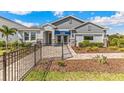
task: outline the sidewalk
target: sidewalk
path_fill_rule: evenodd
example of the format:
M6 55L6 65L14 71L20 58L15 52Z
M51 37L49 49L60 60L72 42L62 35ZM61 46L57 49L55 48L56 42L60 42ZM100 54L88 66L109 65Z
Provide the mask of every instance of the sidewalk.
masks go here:
M72 60L85 59L91 59L96 56L98 55L102 55L105 56L110 59L122 59L123 58L124 60L124 53L87 53L83 54L79 54L75 55L71 58L67 59L70 60L74 59Z
M123 58L124 60L124 53L80 53L82 54L75 53L75 52L71 47L70 45L69 48L71 52L71 54L74 56L72 58L68 58L68 60L76 60L87 59L91 59L96 56L98 55L102 55L105 56L110 59L122 59Z

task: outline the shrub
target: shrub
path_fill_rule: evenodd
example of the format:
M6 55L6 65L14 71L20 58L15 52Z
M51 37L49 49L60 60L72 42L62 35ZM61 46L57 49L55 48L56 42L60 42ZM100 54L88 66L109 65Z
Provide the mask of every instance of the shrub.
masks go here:
M118 43L119 39L117 38L113 38L110 43L111 46L118 46Z
M107 62L107 57L102 55L101 62L102 64L106 64Z
M88 52L92 51L92 48L91 47L87 47L84 49Z
M119 48L116 46L109 46L108 48L112 50L117 50Z
M122 52L124 52L124 48L119 48L118 50Z
M103 43L96 42L98 43L93 42L89 44L91 45L89 46L96 47L103 47Z
M83 47L83 42L79 42L79 47Z
M87 52L96 51L98 50L98 47L94 46L92 47L87 47L85 48Z
M21 46L24 47L29 47L33 44L29 42L24 42L26 43L22 43Z
M92 51L97 51L98 49L98 47L96 46L94 46L92 47L91 48Z
M85 40L79 43L79 47L88 47L90 44L91 43L87 40Z
M58 64L60 67L65 67L65 62L63 61L59 61Z
M89 40L84 40L83 42L83 46L86 47L90 45L90 44Z
M16 47L21 46L21 43L17 41L12 42L10 43L11 47L15 48Z
M124 48L124 39L119 39L118 43L118 47L123 48Z
M97 47L103 47L103 43L96 43L97 45Z
M107 64L108 60L107 62L107 57L102 55L103 56L98 55L97 56L93 58L93 60L101 64Z
M103 47L103 43L96 42L98 43L94 42L90 42L87 40L85 40L79 43L79 47Z
M87 52L96 51L98 50L98 47L94 46L95 47L87 47L85 48Z
M0 47L5 47L5 41L0 41Z

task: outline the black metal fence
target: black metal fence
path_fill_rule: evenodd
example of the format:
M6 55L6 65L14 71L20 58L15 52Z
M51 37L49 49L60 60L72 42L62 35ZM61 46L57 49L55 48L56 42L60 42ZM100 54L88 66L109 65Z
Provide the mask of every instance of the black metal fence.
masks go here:
M2 58L3 59L1 63L0 61L0 80L7 81L15 81L22 80L22 79L25 75L32 67L36 66L39 61L43 61L48 59L51 58L58 59L62 59L62 60L72 56L69 50L67 45L59 44L54 44L50 45L44 44L38 44L34 46L33 46L20 49L7 53L4 53Z

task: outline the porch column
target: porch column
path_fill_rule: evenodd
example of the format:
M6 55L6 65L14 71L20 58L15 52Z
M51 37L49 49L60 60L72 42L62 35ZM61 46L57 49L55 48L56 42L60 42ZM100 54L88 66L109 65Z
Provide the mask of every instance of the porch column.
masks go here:
M40 34L41 43L44 43L44 34L43 36L44 30L43 32L41 29Z
M104 30L104 36L103 34L104 40L103 38L104 47L107 47L108 45L108 38L106 34L106 30Z
M56 43L55 42L55 34L53 30L52 32L52 44Z
M70 40L69 44L73 46L74 46L75 42L73 31L75 30L71 30L70 33Z

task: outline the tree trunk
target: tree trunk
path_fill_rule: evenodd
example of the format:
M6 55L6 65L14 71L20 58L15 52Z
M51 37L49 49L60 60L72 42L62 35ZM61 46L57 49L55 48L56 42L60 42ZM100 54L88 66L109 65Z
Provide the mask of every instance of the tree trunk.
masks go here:
M6 36L6 52L8 52L8 36Z

